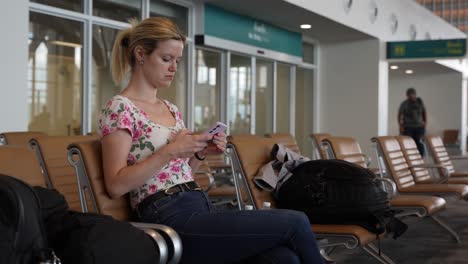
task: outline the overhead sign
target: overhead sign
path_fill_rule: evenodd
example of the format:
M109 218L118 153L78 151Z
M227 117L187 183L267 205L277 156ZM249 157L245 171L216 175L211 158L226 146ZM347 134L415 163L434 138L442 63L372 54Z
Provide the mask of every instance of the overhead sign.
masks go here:
M211 5L205 4L205 35L208 35L245 44L276 51L299 57L302 57L302 35L299 33L283 29L255 19L229 12L223 9Z
M389 42L387 44L387 59L400 59L423 58L434 58L457 57L464 57L466 54L466 39L451 39L447 40L435 40L413 41Z

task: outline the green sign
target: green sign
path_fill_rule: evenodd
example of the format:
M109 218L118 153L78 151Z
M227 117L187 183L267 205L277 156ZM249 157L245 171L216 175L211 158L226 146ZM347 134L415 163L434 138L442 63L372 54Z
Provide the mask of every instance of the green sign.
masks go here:
M430 58L453 57L461 57L465 56L466 52L466 39L452 39L448 40L435 40L413 41L391 42L387 42L387 59L399 59L422 58Z
M205 4L205 34L215 37L238 42L245 44L272 50L293 55L298 57L302 57L302 37L300 33L289 31L248 17L235 14L214 6Z

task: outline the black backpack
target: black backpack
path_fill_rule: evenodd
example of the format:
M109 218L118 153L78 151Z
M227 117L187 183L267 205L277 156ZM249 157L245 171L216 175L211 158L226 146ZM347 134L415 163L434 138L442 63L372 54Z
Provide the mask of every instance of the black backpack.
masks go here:
M151 264L156 263L159 258L159 249L153 240L145 233L127 222L119 221L109 216L90 213L82 213L69 210L68 205L63 195L55 190L47 189L39 187L33 187L41 202L43 219L46 232L49 243L54 249L57 255L64 263L71 264L97 264L102 263L125 264L129 263L138 264Z
M387 196L375 174L371 171L355 164L340 160L315 160L306 162L292 170L292 176L275 192L279 207L297 210L305 212L311 223L322 224L352 224L361 226L378 235L384 232L393 233L394 239L406 231L407 225L394 217L395 211L390 208Z
M0 175L0 255L1 263L10 264L18 264L41 263L60 263L52 250L48 248L47 240L43 223L39 199L33 189L27 184L15 178L8 176Z

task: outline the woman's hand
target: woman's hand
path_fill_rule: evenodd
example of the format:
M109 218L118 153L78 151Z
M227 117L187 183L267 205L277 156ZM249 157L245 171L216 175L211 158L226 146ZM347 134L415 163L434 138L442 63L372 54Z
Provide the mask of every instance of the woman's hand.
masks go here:
M214 135L212 139L208 144L208 145L204 150L200 152L200 155L204 156L209 155L214 155L223 153L226 149L227 139L227 135L224 133L221 133Z
M176 158L189 158L193 157L194 153L199 152L203 150L208 146L208 142L212 137L209 135L195 135L191 134L187 129L183 129L173 138L169 144L165 147L169 154Z

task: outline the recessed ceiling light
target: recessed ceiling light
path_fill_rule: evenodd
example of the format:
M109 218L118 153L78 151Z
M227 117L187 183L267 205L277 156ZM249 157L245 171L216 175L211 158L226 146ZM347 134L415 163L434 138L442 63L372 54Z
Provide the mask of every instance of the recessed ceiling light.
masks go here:
M310 29L312 26L309 24L301 24L300 27L302 29Z
M412 70L406 70L405 73L408 74L412 74L415 72Z
M400 67L396 65L392 65L391 64L390 69L395 70L396 70Z

